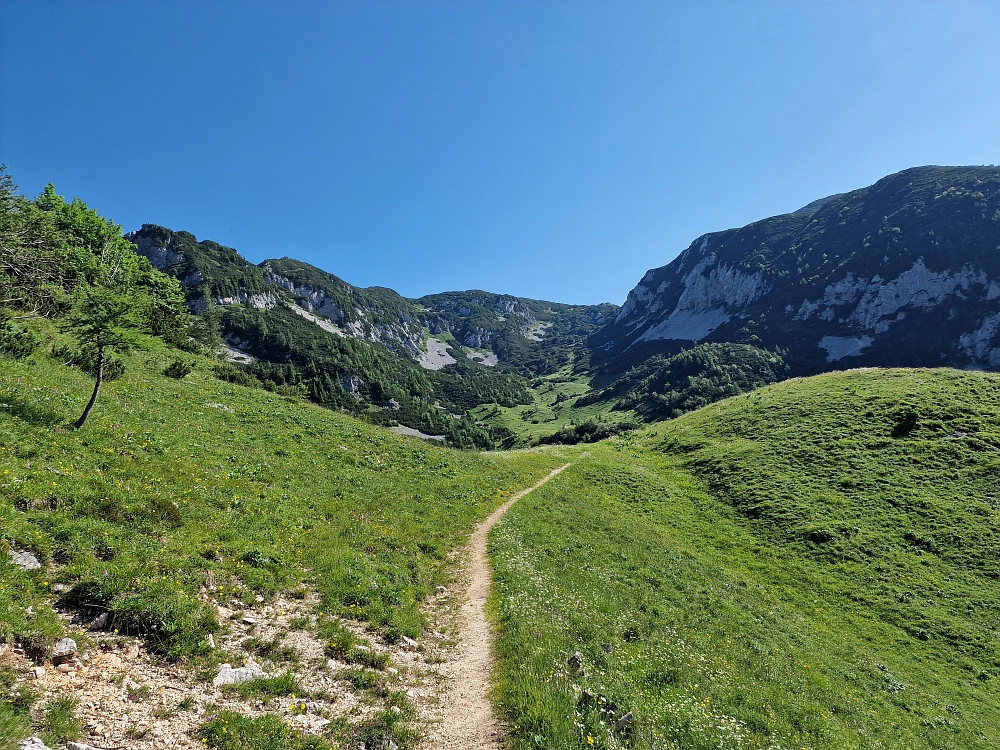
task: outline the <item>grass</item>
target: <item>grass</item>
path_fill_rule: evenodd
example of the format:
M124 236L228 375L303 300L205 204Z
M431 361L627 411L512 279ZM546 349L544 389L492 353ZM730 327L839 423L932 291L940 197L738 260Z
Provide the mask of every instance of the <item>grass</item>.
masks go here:
M273 677L262 677L236 684L223 686L222 690L223 694L236 694L244 698L262 698L267 699L275 697L301 695L303 690L294 675L288 671Z
M12 688L19 674L14 669L0 669L0 750L14 750L20 746L20 738L27 736L30 729L30 717L29 713L38 698L37 694L26 685L21 685L16 691Z
M334 746L330 740L314 736L305 736L289 728L279 717L267 715L256 718L250 718L231 711L220 711L203 724L198 734L206 747L222 750L333 750Z
M78 739L81 735L81 728L75 712L77 702L75 698L67 696L60 696L46 703L43 709L43 716L39 726L40 737L46 745L51 746L61 745L69 741Z
M504 427L515 433L520 444L530 444L539 439L553 434L561 428L590 421L622 422L634 419L634 411L612 411L612 402L601 402L579 407L575 404L579 397L592 392L588 376L573 375L571 367L567 366L557 373L532 380L528 392L532 398L531 404L508 407L492 404L478 406L469 412L475 419L496 426Z
M126 359L126 375L107 385L90 422L79 432L66 428L82 409L94 383L88 377L40 352L20 361L0 360L0 523L0 641L18 641L43 653L61 633L50 591L55 582L71 588L58 599L62 605L92 615L110 613L109 629L142 637L152 651L172 659L209 655L205 636L219 628L212 609L198 593L205 586L216 601L269 599L279 592L317 588L325 611L369 623L389 637L416 636L424 626L417 603L446 578L445 555L465 539L473 525L509 494L539 479L560 460L545 452L481 455L433 447L298 400L229 384L212 377L210 361L193 358L194 372L179 380L161 375L176 354L152 338L144 349ZM44 563L41 570L26 572L8 563L7 545L32 551ZM48 343L58 343L58 335L43 322L35 326Z
M1000 375L942 370L846 372L787 382L720 403L654 428L593 446L559 477L521 500L495 529L490 544L498 581L491 606L499 627L496 697L512 726L514 748L858 748L994 748L1000 745L1000 565L999 561Z

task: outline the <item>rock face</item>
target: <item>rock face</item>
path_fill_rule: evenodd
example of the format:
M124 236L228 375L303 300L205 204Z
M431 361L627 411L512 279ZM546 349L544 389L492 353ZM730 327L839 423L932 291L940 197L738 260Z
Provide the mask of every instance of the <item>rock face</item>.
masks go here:
M695 342L732 342L784 348L796 375L850 365L1000 367L1000 169L989 167L949 168L923 166L886 177L871 187L817 201L796 212L760 221L742 228L703 235L667 266L650 270L630 294L615 320L592 338L596 363L614 370L634 365L655 353L673 353Z

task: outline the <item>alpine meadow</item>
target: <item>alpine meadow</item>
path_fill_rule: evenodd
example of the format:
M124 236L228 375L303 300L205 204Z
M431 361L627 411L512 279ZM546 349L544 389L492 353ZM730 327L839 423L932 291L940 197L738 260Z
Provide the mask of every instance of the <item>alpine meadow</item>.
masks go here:
M151 223L128 233L78 198L67 200L50 184L36 197L23 195L4 171L0 197L0 750L159 747L264 750L430 748L768 750L991 750L1000 744L1000 169L994 167L918 167L746 227L703 235L669 264L645 274L622 306L565 304L472 289L407 298L386 287L361 287L289 256L251 264L230 246Z

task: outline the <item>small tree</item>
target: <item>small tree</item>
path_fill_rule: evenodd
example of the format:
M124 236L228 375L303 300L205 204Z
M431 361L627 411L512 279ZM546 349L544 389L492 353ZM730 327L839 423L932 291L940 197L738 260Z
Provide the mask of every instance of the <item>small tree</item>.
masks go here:
M136 327L141 321L137 319L139 305L133 294L104 287L87 287L77 293L71 312L63 319L61 327L76 339L85 355L93 357L96 381L93 392L81 416L74 424L75 429L84 425L98 399L103 381L107 353L111 351L126 352L136 343Z

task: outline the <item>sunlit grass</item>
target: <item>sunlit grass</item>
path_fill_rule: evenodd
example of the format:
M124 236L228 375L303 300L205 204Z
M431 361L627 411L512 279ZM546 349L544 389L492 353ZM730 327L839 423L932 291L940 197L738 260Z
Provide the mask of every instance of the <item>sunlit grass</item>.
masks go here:
M758 748L993 748L999 746L1000 600L997 557L1000 376L943 371L857 371L784 383L701 410L648 431L595 446L557 479L521 500L495 529L491 542L499 586L492 604L499 624L497 699L513 725L514 747Z

